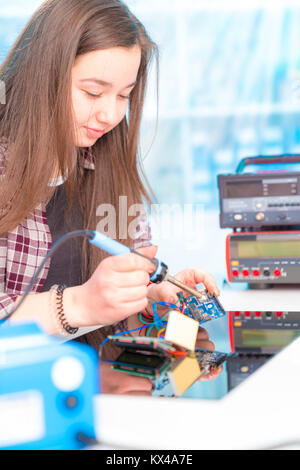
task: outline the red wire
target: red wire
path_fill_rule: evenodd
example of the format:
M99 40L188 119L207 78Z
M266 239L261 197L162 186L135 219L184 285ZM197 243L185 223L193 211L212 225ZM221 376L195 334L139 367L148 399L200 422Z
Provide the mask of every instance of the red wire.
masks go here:
M141 336L142 331L146 334L148 330L148 328L144 328L143 331L141 328L139 331L139 336Z
M142 315L149 319L153 320L154 317L150 315L146 314L143 312L141 312Z

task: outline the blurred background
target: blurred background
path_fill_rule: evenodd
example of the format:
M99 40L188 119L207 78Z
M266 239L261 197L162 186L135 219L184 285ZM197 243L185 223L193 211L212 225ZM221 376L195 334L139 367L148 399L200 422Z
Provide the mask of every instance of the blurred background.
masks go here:
M265 154L298 153L300 149L299 107L300 103L300 2L285 0L246 0L242 1L203 0L127 0L127 4L144 24L150 35L160 48L159 95L159 106L157 111L156 69L153 64L142 129L142 153L147 176L160 204L178 204L182 209L186 203L197 209L196 215L189 216L194 224L196 217L198 221L191 241L186 234L192 230L187 220L178 220L178 214L172 215L169 227L156 231L154 222L154 241L159 244L161 254L175 271L195 263L219 276L224 274L224 243L225 231L219 229L218 208L217 174L234 172L241 157ZM4 58L22 28L41 1L0 0L0 61Z
M127 4L143 23L160 50L159 85L156 89L156 70L153 64L143 120L141 146L146 174L160 204L164 204L168 215L152 220L154 242L159 245L159 257L167 263L172 273L189 266L197 266L213 273L221 286L225 277L225 237L228 231L219 229L217 174L234 172L240 159L246 156L300 153L300 1L278 0L227 0L127 0ZM41 0L0 0L0 62L4 59L10 47L35 9L41 4ZM200 394L197 383L186 396L221 397L226 388L226 377L223 373L214 384L215 390L213 394L202 384ZM225 319L216 323L213 339L217 350L229 352L225 338L227 326ZM157 90L159 95L159 105L157 110ZM187 207L192 210L187 214Z

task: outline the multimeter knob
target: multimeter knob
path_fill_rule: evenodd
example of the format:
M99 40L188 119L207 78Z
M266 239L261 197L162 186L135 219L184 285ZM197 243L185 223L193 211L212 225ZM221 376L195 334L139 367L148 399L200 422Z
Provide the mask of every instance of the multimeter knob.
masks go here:
M257 221L261 221L265 219L265 214L262 212L258 212L260 213L257 213L255 217Z

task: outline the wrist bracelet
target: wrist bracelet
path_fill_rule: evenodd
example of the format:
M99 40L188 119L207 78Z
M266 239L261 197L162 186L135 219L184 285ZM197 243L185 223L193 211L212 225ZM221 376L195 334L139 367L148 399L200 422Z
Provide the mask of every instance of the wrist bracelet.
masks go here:
M60 335L65 337L69 335L73 335L77 333L79 328L74 328L69 325L66 319L63 307L63 293L67 286L65 285L56 285L51 287L52 295L52 303L54 307L54 316L56 325Z

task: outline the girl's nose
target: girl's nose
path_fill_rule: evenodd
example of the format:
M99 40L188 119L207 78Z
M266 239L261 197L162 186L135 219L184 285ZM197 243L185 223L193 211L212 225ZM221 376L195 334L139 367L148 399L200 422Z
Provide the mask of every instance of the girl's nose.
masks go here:
M96 114L96 118L99 123L103 123L108 126L114 126L117 122L118 118L117 117L118 115L117 110L116 101L112 99L108 99L102 101L100 106Z

